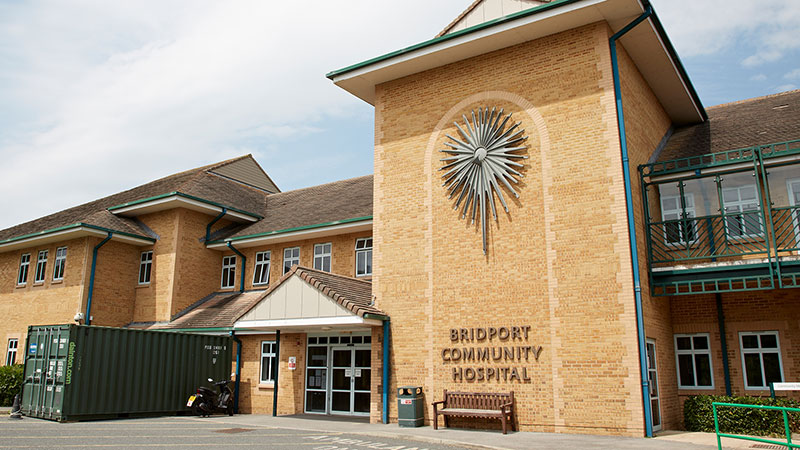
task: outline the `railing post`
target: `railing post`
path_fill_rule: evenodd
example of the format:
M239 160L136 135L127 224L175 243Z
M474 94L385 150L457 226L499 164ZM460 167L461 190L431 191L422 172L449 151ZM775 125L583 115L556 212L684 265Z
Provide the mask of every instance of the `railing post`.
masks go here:
M774 251L775 255L774 263L776 267L778 280L778 286L782 286L782 279L780 263L778 256L778 251L777 242L775 236L775 231L772 205L769 187L768 174L764 165L762 153L762 148L758 148L758 164L762 173L763 186L765 199L762 202L762 216L765 210L769 212L769 220L764 223L768 225L768 236L766 236L765 242L767 245L768 259L770 262L770 273L772 277L774 286L774 281L773 262L769 244L771 239L771 246ZM770 148L768 146L764 148Z
M789 426L788 415L787 411L785 409L781 412L783 413L784 425L786 436L787 442L788 444L792 444L792 440L791 431Z
M719 429L719 424L718 419L717 408L716 404L712 404L713 416L714 420L715 430L718 448L718 450L722 449L721 443L721 439Z
M722 183L723 179L718 175L715 176L715 181L717 189L718 200L719 208L719 212L721 216L721 222L724 240L724 246L726 252L729 245L728 236L728 232L726 218L726 213L723 198L722 187Z

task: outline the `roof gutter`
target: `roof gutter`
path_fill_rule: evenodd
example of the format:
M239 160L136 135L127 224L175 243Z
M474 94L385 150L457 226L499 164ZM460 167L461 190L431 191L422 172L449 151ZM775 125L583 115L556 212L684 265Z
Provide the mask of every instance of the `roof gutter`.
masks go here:
M94 230L106 233L112 233L116 239L124 237L131 241L144 241L142 242L135 242L141 244L153 244L156 240L155 238L120 231L95 225L80 222L71 224L46 230L39 232L27 234L0 241L0 249L5 246L26 240L35 240L47 237L57 233L62 233L70 231L81 231L80 229Z
M227 242L227 247L230 249L240 257L242 261L241 267L240 280L240 287L239 292L242 293L244 292L245 280L245 272L246 258L244 254L243 254L237 249L233 246L232 242Z
M205 244L210 248L225 248L229 242L238 242L254 240L267 240L274 237L282 237L293 233L300 234L308 232L319 231L325 228L336 228L343 227L360 222L372 222L372 215L354 218L303 226L289 228L272 231L241 236L212 241Z
M115 214L120 214L144 207L149 206L148 203L153 203L174 197L201 203L219 210L224 209L229 213L236 213L236 216L243 216L251 221L263 220L263 216L243 210L226 206L216 202L199 197L187 194L177 191L173 191L167 193L154 196L129 202L109 207L107 210Z
M616 45L616 41L626 33L653 15L652 7L648 4L644 13L613 35L609 40L618 125L623 173L632 269L636 316L641 380L641 387L645 424L645 432L647 437L653 437L653 430L646 350L646 339L644 331L644 325L638 253L629 162L625 123L622 99L618 59Z

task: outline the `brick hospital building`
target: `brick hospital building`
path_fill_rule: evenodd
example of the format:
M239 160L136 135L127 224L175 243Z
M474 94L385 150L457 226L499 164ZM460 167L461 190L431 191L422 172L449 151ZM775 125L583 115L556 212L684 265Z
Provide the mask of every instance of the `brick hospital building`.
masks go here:
M768 395L769 382L800 380L800 90L705 108L648 0L478 0L433 39L327 74L334 84L375 107L374 175L282 192L250 155L179 173L0 232L0 337L6 346L5 363L22 362L28 325L72 322L74 318L97 325L233 335L240 344L239 405L241 412L367 416L373 421L397 421L397 386L422 385L426 402L425 422L431 424L430 402L441 399L444 390L515 393L519 430L642 436L659 430L683 428L682 401L692 394Z

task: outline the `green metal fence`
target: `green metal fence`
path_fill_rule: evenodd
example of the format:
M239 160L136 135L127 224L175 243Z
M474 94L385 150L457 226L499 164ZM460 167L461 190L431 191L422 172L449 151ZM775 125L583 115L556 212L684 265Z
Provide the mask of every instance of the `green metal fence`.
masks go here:
M722 450L721 438L724 437L752 441L769 444L784 446L788 449L800 448L800 445L792 443L792 438L788 415L789 412L795 412L800 413L800 408L781 407L773 406L759 405L737 404L731 403L713 402L712 406L718 449ZM722 433L720 433L717 408L719 407L737 407L764 410L770 410L781 411L783 415L784 427L786 438L785 442L781 441L755 437Z

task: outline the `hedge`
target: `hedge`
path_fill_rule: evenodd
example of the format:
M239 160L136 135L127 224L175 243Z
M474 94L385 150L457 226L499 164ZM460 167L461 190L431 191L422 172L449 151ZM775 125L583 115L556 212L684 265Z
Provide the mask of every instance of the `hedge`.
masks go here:
M720 432L732 434L764 436L785 436L783 416L780 411L768 410L760 410L748 408L722 407L717 406L717 410ZM800 402L787 398L751 397L747 396L737 397L707 395L689 396L684 405L684 422L686 431L715 432L712 402L718 402L800 408ZM800 413L789 411L788 415L791 431L800 432Z
M20 392L23 384L23 364L15 364L17 365L4 366L0 366L0 406L12 406L14 396Z

